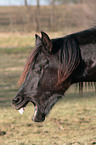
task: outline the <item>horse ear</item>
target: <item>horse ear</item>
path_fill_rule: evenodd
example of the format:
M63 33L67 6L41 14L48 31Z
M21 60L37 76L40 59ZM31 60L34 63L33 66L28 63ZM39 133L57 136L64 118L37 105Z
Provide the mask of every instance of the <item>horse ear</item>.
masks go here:
M49 37L45 32L41 32L42 37L42 41L44 45L44 46L48 53L51 53L52 51L52 43Z
M35 36L35 45L37 46L41 44L42 44L41 39L36 33Z

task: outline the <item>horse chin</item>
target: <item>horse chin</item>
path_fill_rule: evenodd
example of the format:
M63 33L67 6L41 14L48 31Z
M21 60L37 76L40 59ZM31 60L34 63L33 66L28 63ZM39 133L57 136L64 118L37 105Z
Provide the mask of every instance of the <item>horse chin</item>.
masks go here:
M45 119L45 114L41 112L38 106L39 105L37 105L32 102L34 105L34 114L32 118L33 121L36 122L43 122Z

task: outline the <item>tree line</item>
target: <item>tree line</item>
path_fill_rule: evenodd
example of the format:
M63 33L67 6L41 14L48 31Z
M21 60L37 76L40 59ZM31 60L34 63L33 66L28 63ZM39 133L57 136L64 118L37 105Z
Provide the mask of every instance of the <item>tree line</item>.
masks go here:
M96 0L54 0L45 0L49 2L49 5L45 6L41 6L40 4L40 0L36 0L37 4L36 6L29 5L28 0L24 0L25 4L25 6L17 7L19 6L13 7L0 7L0 31L29 31L27 32L36 31L62 31L64 28L73 27L91 27L95 25L96 27Z
M63 4L68 4L73 3L78 4L76 3L80 3L84 0L47 0L49 3L51 7L51 18L50 19L51 23L50 21L51 25L51 30L55 30L55 26L54 23L55 19L53 18L55 17L54 14L55 16L54 12L54 8L55 4L60 4L58 5ZM40 29L40 20L39 16L40 12L40 0L36 0L37 4L36 15L36 31L39 31ZM24 0L26 8L27 6L28 8L28 1L26 0Z

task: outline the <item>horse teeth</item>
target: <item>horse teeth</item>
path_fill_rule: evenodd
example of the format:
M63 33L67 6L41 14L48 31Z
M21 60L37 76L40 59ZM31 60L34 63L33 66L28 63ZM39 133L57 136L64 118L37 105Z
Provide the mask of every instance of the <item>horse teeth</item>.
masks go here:
M22 108L18 110L20 114L23 114L24 112L24 108Z

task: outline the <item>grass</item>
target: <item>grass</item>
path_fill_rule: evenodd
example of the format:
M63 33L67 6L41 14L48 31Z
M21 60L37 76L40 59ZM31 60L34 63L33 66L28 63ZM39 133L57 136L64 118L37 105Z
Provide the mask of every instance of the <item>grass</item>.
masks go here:
M3 45L0 43L0 98L0 145L55 145L91 145L96 144L96 96L95 92L91 90L89 91L84 91L84 92L83 96L79 96L78 92L76 93L75 94L74 86L71 87L65 95L65 97L63 98L55 105L50 113L46 119L45 122L41 123L34 123L31 119L34 111L34 107L30 102L26 108L25 113L21 115L15 110L11 107L11 100L16 94L18 90L17 82L23 69L24 64L27 57L31 50L30 45L33 49L35 41L33 36L32 41L32 47L31 44L31 39L29 39L31 34L27 34L26 38L28 42L25 46L24 42L23 42L25 38L23 39L24 36L19 35L21 41L20 43L15 38L17 37L17 34L14 35L14 40L12 37L12 33L11 36L9 35L5 37L4 36L0 37L0 42L1 42L4 43L4 39L6 43L6 44ZM10 44L6 41L6 37L9 37L12 39ZM17 42L18 46L14 46L15 39ZM57 36L56 32L54 35ZM52 35L53 37L53 34L49 34Z

